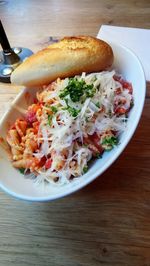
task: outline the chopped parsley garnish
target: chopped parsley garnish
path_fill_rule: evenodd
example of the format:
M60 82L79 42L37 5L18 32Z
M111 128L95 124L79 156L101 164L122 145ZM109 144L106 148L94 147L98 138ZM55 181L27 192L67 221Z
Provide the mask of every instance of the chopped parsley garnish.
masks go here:
M19 168L19 172L22 174L24 174L25 170L25 168Z
M99 153L98 153L94 156L99 159L100 158L102 158L102 155Z
M104 145L106 150L111 150L114 146L118 144L118 139L114 136L107 136L102 140L101 144Z
M79 115L80 110L73 108L69 106L65 109L67 110L68 110L68 111L73 117L77 117L78 113Z
M100 108L100 103L98 101L95 105L99 108Z
M88 170L88 166L84 166L83 169L83 173L85 174Z
M55 106L51 106L51 109L53 113L56 113L58 110L59 109Z
M64 99L69 95L71 100L74 102L76 102L80 101L80 99L85 101L85 99L89 97L93 97L96 91L93 85L94 84L86 84L86 83L83 79L79 81L77 78L70 78L69 81L68 85L63 89L59 95L60 98L63 99ZM80 98L82 97L83 99Z
M87 86L83 89L85 89L85 93L87 97L93 97L95 93L95 89L93 85L93 84L89 85L85 85Z
M50 109L51 109L52 112L55 113L58 111L58 107L54 106L46 105L44 106L46 107Z
M52 118L53 116L49 114L48 117L48 125L51 125Z
M73 107L69 106L68 101L68 99L65 99L65 100L67 107L62 108L63 110L67 110L73 117L77 117L77 116L80 112L80 110Z

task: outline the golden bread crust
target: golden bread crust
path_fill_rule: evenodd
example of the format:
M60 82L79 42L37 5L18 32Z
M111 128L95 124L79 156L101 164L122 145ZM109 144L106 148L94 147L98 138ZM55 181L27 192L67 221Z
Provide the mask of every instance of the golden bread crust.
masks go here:
M107 43L103 41L90 36L79 36L77 37L66 37L59 41L38 52L27 59L18 67L14 71L11 76L11 82L15 84L29 86L38 86L50 83L57 78L63 78L73 76L84 72L88 73L93 72L104 70L111 66L113 62L113 52L111 47Z

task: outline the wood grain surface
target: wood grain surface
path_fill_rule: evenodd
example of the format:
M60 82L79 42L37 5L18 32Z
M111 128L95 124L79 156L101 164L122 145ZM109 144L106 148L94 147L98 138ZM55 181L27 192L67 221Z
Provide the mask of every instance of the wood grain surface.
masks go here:
M31 203L17 200L0 190L0 266L70 266L150 266L150 83L147 83L147 91L145 105L140 123L131 141L121 156L104 174L82 190L59 200L47 203ZM127 26L145 28L150 28L150 0L141 1L131 0L121 1L101 0L59 0L45 0L41 1L31 0L5 0L0 2L0 15L12 45L28 47L35 51L47 45L56 38L67 35L78 34L87 34L96 36L101 24L108 24L120 26ZM21 88L12 86L8 84L0 84L0 117L9 106Z

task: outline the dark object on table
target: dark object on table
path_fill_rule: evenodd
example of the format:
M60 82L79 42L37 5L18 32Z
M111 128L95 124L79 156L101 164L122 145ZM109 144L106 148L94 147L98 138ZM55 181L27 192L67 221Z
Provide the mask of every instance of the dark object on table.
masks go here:
M23 61L28 57L34 53L30 50L26 48L17 47L11 48L9 42L2 24L1 19L0 21L0 43L2 47L2 51L0 51L0 82L10 83L10 76L14 69Z

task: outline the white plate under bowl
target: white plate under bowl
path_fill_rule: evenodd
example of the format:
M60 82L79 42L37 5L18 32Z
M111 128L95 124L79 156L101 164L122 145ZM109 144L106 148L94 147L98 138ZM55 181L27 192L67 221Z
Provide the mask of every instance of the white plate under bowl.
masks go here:
M33 201L47 201L57 199L72 193L80 189L92 181L103 173L118 157L124 149L128 143L134 133L140 119L144 104L146 87L145 78L142 66L135 54L125 47L114 43L110 43L113 49L115 60L112 68L122 75L127 81L131 82L133 86L134 106L131 111L129 116L129 120L127 125L127 129L121 136L119 145L109 152L105 152L102 159L98 159L93 163L88 172L81 177L72 181L71 183L63 186L52 186L50 185L45 187L41 186L37 186L32 180L24 178L24 177L19 171L12 167L12 166L8 159L7 153L0 147L0 186L3 190L16 197L21 199ZM25 108L30 104L31 104L35 95L35 89L25 88L17 97L11 106L10 110L6 113L0 122L0 134L5 140L9 126L14 122L16 118L20 117L20 113L13 107L16 105Z

